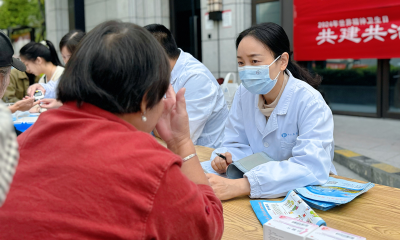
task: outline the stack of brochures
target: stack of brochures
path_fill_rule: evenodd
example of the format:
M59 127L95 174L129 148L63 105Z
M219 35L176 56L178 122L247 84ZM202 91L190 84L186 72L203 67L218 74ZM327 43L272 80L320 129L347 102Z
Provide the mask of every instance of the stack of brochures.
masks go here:
M256 200L251 200L250 202L253 209L257 217L263 226L269 220L283 216L289 217L320 226L326 226L326 222L322 218L318 216L316 212L301 199L294 191L290 191L287 195L284 200L280 201Z
M339 205L348 203L354 199L358 196L366 192L374 186L374 184L370 182L365 184L330 177L327 183L323 185L319 186L309 186L298 188L294 190L310 207L321 210L325 211Z

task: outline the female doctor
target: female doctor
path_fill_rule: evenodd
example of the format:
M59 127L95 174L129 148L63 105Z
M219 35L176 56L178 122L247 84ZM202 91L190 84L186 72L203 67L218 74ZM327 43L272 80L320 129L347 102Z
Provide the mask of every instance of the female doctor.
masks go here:
M244 195L248 195L252 198L273 198L285 195L289 191L299 187L324 184L328 179L330 173L337 174L332 162L334 154L333 123L332 113L320 93L316 90L321 81L320 78L314 78L306 71L290 60L290 45L288 37L282 27L273 23L263 23L252 27L242 32L236 40L238 68L242 84L237 91L226 124L224 141L221 148L216 149L211 156L213 169L219 173L224 173L230 163L255 153L264 152L275 160L258 166L246 173L243 178L234 180L221 177L214 174L207 174L208 179L216 194L221 200L225 200ZM215 155L222 152L226 160Z

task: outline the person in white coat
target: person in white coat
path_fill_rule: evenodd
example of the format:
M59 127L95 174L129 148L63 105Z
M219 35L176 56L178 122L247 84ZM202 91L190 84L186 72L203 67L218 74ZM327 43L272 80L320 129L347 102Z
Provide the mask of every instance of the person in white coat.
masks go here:
M238 37L236 41L239 76L242 82L236 93L225 128L222 147L215 150L211 156L213 169L219 173L224 173L230 163L255 153L264 152L275 160L255 167L248 172L240 179L228 179L212 174L207 174L211 185L219 199L225 200L244 195L248 195L252 198L272 198L283 196L289 191L299 187L324 184L328 179L330 173L337 174L332 162L334 156L333 121L332 113L320 93L316 90L321 81L320 77L313 77L306 71L290 60L290 45L288 37L281 26L273 23L263 23L252 27L242 32ZM224 153L226 160L219 157L214 153Z
M182 87L186 89L185 95L186 107L189 117L190 135L192 140L195 145L199 145L214 148L220 147L222 143L225 123L228 116L228 108L222 91L217 81L207 67L191 55L178 48L173 36L171 32L164 26L160 24L151 24L144 26L158 41L164 49L168 57L171 68L171 73L170 82L175 92L178 92Z

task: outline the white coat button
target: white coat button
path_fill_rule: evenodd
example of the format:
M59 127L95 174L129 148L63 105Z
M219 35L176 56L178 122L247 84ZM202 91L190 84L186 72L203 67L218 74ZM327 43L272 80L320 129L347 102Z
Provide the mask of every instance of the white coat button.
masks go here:
M269 147L269 144L267 142L264 142L264 147L267 147L265 148Z

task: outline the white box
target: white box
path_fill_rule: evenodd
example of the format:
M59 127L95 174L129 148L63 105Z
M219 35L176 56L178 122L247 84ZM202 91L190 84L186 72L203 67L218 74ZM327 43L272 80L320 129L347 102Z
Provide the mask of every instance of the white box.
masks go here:
M306 240L366 240L366 238L355 235L324 226L321 226L320 228L316 230L311 234L307 236Z
M305 240L307 235L308 235L319 227L316 225L311 223L305 222L299 220L284 216L279 216L281 217L272 219L264 224L263 228L264 236L264 240Z

